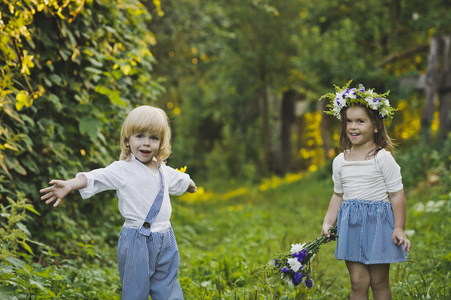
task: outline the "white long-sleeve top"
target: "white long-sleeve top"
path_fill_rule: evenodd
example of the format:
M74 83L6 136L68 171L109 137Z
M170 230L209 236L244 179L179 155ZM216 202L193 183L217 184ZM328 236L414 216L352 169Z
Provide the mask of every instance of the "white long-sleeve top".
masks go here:
M372 159L361 161L346 161L344 153L340 153L333 161L333 173L332 178L334 182L334 192L339 193L343 193L343 200L351 200L355 199L373 201L389 201L388 193L399 191L403 189L402 178L399 166L389 151L382 149Z
M132 155L132 159L129 161L122 160L113 162L108 167L93 170L89 172L80 172L76 176L84 175L87 179L87 186L79 191L83 200L103 191L110 190L115 190L118 198L118 205L121 215L125 218L124 227L140 229L160 189L160 179L159 174L152 171ZM162 163L160 167L164 184L164 192L162 205L159 213L151 226L151 232L162 232L171 227L170 220L172 210L169 195L181 195L186 191L190 183L190 179L189 175L178 171Z

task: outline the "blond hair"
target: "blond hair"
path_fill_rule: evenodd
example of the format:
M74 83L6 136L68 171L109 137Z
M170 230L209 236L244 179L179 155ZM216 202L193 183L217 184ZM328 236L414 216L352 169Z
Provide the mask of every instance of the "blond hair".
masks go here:
M162 109L151 106L141 106L134 109L129 113L124 122L121 129L121 134L120 143L121 149L120 160L124 160L129 161L131 158L131 151L129 145L130 136L141 133L150 132L154 134L158 134L161 138L160 143L160 148L158 153L154 158L157 162L159 164L167 159L171 153L171 132L167 115Z

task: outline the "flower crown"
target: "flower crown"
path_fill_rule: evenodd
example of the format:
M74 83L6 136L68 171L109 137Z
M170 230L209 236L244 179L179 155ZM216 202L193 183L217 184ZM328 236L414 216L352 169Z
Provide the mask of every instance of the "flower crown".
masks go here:
M324 112L327 114L333 115L339 119L341 119L340 111L345 107L350 107L356 105L361 105L374 111L377 111L381 119L387 118L388 120L392 120L394 113L397 109L391 107L388 99L386 98L390 91L383 94L378 94L371 89L366 90L364 86L360 84L358 89L354 88L349 89L349 86L352 81L351 79L345 86L341 88L335 85L336 93L328 93L322 96L319 100L326 99L330 100L326 107L330 109Z

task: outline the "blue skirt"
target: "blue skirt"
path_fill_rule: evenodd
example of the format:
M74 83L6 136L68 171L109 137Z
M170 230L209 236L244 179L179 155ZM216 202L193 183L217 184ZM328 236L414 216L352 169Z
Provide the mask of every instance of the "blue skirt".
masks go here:
M337 219L338 230L337 232L338 236L335 257L338 259L364 263L365 264L386 264L390 263L403 262L407 260L407 251L403 251L403 245L398 246L393 243L392 238L394 227L394 220L392 208L390 202L386 201L345 200L344 200L340 206Z

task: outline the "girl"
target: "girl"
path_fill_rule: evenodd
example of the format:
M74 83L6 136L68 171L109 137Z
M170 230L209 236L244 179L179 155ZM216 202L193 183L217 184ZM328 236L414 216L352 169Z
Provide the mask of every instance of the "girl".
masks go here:
M116 190L119 203L119 211L125 219L119 238L117 254L120 277L122 285L122 300L147 300L149 295L155 300L184 299L177 277L179 264L179 253L170 223L171 209L169 194L179 195L186 191L194 192L198 189L188 174L179 172L165 165L164 160L168 158L171 152L170 138L171 134L167 116L163 110L149 106L142 106L132 110L123 123L120 142L121 150L120 160L114 162L107 167L77 174L75 178L66 181L60 180L51 180L49 187L39 190L44 194L41 198L47 204L53 202L55 208L70 191L78 190L84 199L106 190Z
M341 119L341 128L339 146L343 151L333 160L333 173L334 191L322 227L322 234L330 237L328 231L336 221L338 228L338 237L335 255L337 259L345 260L351 278L351 299L367 299L370 285L374 299L392 299L389 281L389 269L390 263L406 261L411 245L405 234L406 206L400 169L392 155L394 145L386 131L383 118L392 118L394 110L385 97L389 94L378 95L372 90L366 90L362 85L357 89L348 89L350 82L343 88L336 87L336 94L329 93L320 98L330 99L328 114L332 114Z

